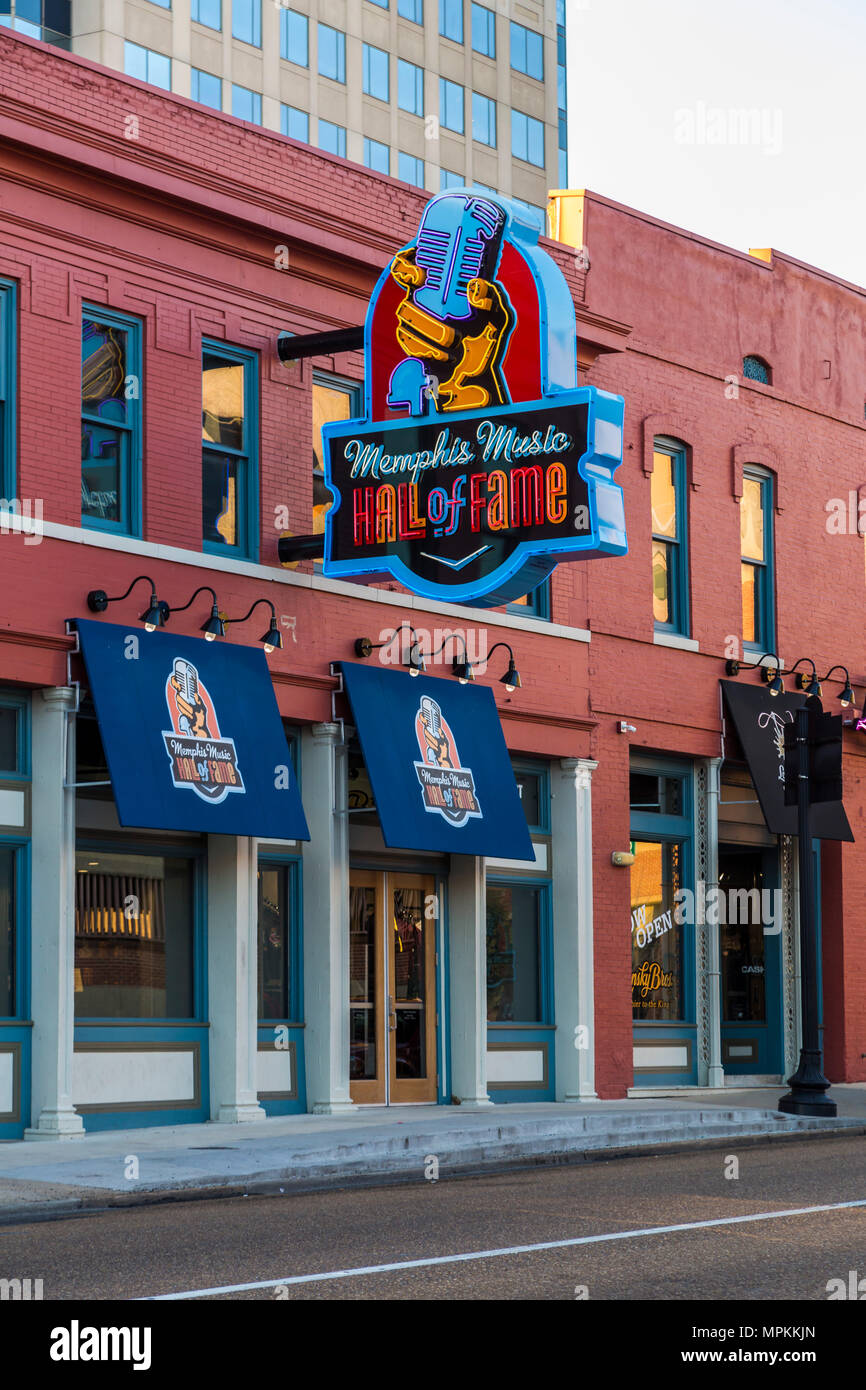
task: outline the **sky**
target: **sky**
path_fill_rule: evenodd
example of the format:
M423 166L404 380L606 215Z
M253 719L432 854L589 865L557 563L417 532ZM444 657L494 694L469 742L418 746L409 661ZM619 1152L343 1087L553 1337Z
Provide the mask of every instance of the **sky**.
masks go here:
M586 188L736 249L771 247L861 286L866 286L866 0L659 0L566 0L567 14L570 188Z

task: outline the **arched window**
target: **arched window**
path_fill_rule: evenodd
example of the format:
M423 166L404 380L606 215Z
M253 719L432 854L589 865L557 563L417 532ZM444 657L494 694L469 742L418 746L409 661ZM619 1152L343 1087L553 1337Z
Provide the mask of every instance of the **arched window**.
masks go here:
M743 360L743 374L745 378L757 381L767 385L772 384L772 372L768 363L758 355L746 355Z

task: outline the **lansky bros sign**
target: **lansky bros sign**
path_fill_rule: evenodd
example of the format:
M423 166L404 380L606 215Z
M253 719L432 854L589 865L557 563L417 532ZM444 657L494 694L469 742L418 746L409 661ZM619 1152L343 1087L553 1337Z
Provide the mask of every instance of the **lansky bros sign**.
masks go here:
M326 516L324 573L333 577L395 578L422 597L493 606L519 596L540 584L559 561L627 551L622 493L612 476L622 460L623 399L577 383L575 313L566 283L556 263L537 246L538 232L509 201L467 190L449 190L427 204L416 240L398 252L373 291L365 327L365 417L324 426L325 479L335 501Z

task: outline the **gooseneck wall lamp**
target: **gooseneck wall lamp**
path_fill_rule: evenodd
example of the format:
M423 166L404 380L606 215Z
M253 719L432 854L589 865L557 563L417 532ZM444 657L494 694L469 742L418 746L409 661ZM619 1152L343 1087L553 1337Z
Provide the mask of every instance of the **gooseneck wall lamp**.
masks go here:
M404 624L399 629L395 629L386 640L378 643L373 643L370 638L362 637L355 640L354 646L355 656L366 660L375 651L391 645L397 637L404 635L407 628L412 637L406 662L410 676L417 677L426 669L426 663L421 647L420 638L412 625ZM401 656L404 648L401 643Z
M283 644L281 634L277 626L275 610L273 603L264 597L255 601L245 615L240 618L225 618L225 624L243 623L249 618L258 606L265 604L270 608L271 618L269 628L259 640L264 646L265 652L269 654L276 649L281 649Z
M509 693L522 686L521 676L516 667L513 650L509 644L503 641L494 644L487 655L487 660L499 647L503 647L509 652L509 664L505 674L498 679Z
M126 598L138 582L145 581L151 585L151 595L148 607L139 617L148 633L165 626L171 615L189 610L200 594L209 593L212 600L211 613L200 629L208 642L225 637L228 623L244 623L261 604L267 605L271 615L269 627L260 640L268 654L283 647L283 640L277 624L275 608L270 600L263 598L256 600L243 617L229 618L221 613L215 590L209 586L199 586L185 605L171 606L157 597L153 581L146 574L135 577L123 595L110 596L100 589L91 590L87 595L87 606L92 613L104 613L109 604Z
M137 583L144 580L151 586L151 595L148 607L139 617L148 632L153 632L156 628L164 625L170 612L169 605L157 598L154 583L149 576L141 575L133 579L126 591L121 595L109 596L101 589L91 590L87 595L87 606L90 611L96 613L104 613L109 604L126 599Z
M213 600L211 614L200 629L207 641L212 641L219 637L225 637L225 620L221 614L215 592L210 586L200 586L193 594L188 602L181 606L169 608L169 613L171 614L188 610L200 593L206 592L210 594Z

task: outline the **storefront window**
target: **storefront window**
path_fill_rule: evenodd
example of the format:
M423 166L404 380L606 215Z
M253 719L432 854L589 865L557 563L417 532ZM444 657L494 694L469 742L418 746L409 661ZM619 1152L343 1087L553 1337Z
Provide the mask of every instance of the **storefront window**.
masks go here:
M523 884L487 883L487 979L488 1021L492 1023L513 1022L529 1023L542 1021L542 1007L540 957L541 935L541 888Z
M0 1017L9 1017L15 1013L15 928L16 850L3 847L0 851Z
M678 842L633 841L635 860L631 868L631 920L633 1015L635 1020L674 1021L684 1017L683 925L675 920L675 895L682 885L683 845Z
M640 772L631 772L630 777L630 809L635 812L668 816L683 816L683 779L677 777L663 776Z
M0 771L5 773L18 771L18 742L19 712L18 708L0 706Z
M191 1018L194 1013L194 866L191 858L81 850L76 855L75 966L75 1014L80 1018Z
M288 1021L291 1017L291 898L290 865L261 862L258 873L258 1017L263 1020L278 1019Z
M726 909L720 927L722 1022L762 1023L766 1021L765 973L765 943L761 892L763 885L762 852L740 847L735 851L719 852L719 883Z
M374 887L352 886L350 890L350 1076L353 1081L375 1079L377 1074L376 1045L376 954L375 948L376 908L376 896Z

